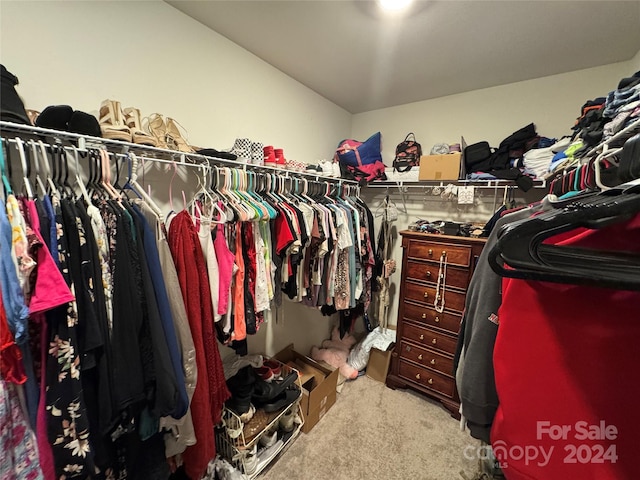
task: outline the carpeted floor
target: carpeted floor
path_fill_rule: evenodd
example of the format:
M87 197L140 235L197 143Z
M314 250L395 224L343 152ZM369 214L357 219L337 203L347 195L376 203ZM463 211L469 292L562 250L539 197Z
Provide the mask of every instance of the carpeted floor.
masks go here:
M301 434L295 441L259 479L264 480L354 480L358 479L389 480L463 480L459 472L463 469L470 479L476 471L477 462L465 459L463 453L466 445L477 445L477 441L459 429L459 423L454 419L439 405L411 392L403 390L391 390L384 385L365 376L345 385L335 404L309 434Z

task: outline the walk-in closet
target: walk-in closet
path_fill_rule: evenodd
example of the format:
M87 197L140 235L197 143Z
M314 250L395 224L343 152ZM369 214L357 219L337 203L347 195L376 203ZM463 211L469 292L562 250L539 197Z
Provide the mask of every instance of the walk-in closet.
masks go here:
M0 9L0 480L567 480L634 480L640 477L636 459L640 370L635 354L640 327L640 1L487 1L373 0L312 1L69 0L1 1Z

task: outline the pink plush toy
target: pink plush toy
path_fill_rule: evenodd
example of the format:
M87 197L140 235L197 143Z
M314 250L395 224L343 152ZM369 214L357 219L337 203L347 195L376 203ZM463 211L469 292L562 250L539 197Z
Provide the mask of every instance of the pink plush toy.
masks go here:
M330 340L324 340L322 344L322 348L312 347L311 352L311 357L317 361L323 361L334 367L338 368L343 377L350 379L354 379L358 376L358 371L347 363L347 359L351 348L358 342L351 334L346 334L341 340L337 326L333 328Z

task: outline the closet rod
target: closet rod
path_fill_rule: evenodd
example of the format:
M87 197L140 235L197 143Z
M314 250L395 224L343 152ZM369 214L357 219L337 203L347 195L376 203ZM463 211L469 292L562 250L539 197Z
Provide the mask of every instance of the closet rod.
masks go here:
M439 187L444 188L449 184L457 186L470 186L481 189L493 189L499 187L512 187L516 186L515 182L507 180L477 180L473 181L465 180L453 180L444 182L426 181L394 182L385 181L383 182L374 182L367 184L367 188L384 188L397 187L398 189L429 188ZM537 178L534 182L534 188L546 188L546 181Z
M136 158L139 160L161 163L172 165L202 168L212 169L211 165L204 163L196 163L184 162L181 160L167 160L158 158L148 157L136 154ZM46 142L41 143L47 148L54 148L52 147L62 148L66 151L73 154L76 150L83 153L88 151L88 148L82 149L64 145L53 145ZM124 159L128 159L128 154L109 151L110 150L105 150L108 155ZM18 142L17 138L1 137L7 142L13 144L17 144ZM22 140L25 145L30 145L31 140ZM40 145L40 141L33 140L38 145Z
M186 162L182 160L169 160L149 157L135 153L137 164L149 161L170 165L192 167L201 169L204 168L211 171L221 168L229 168L239 170L248 171L242 168L236 162L229 166L223 166L211 165L208 158L206 157L206 163L196 163ZM360 186L356 183L333 177L317 177L313 176L310 181L333 183L338 186L347 188L349 192L355 192L358 196L360 193ZM306 181L307 179L303 177L296 177L300 172L276 169L274 172L254 172L260 174L273 174L284 179L295 179L299 178ZM77 150L79 152L85 152L88 150L65 145L53 145L49 143L34 140L21 140L27 145L34 141L39 145L41 142L44 147L54 147L62 148L66 151L72 154ZM129 154L125 153L121 153L105 150L108 155L129 160ZM17 138L1 137L7 142L11 144L18 144ZM331 179L334 182L326 182ZM355 188L355 190L350 189Z
M325 181L335 183L341 182L348 185L359 185L356 181L320 175L313 173L285 170L269 166L248 164L216 157L211 157L195 153L187 153L155 147L146 146L133 143L90 136L21 124L17 124L12 122L0 121L0 133L5 137L5 130L36 135L45 135L69 141L78 141L79 151L86 151L87 147L87 142L92 146L98 145L106 147L119 148L123 153L131 150L137 155L154 154L169 158L171 163L177 157L184 157L209 163L213 162L223 164L232 168L258 170L278 174L301 176L313 178L317 181ZM156 157L145 157L150 161Z

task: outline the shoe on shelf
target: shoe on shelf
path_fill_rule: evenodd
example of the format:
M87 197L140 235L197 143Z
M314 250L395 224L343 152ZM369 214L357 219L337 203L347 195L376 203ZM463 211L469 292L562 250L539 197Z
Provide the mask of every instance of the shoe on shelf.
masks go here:
M224 459L219 457L215 461L215 474L217 475L215 478L219 478L221 480L246 480L246 476L232 465ZM210 478L214 478L213 476Z
M332 165L333 177L337 178L341 178L342 176L342 174L339 163L338 162L334 162L330 165Z
M252 399L258 406L262 406L264 404L270 403L278 397L289 387L293 385L298 376L296 372L292 372L280 381L267 382L261 379L256 381L252 397Z
M36 126L36 121L38 117L40 114L40 112L35 110L29 109L27 109L26 112L28 118L32 126Z
M102 101L99 112L99 122L103 137L108 139L132 142L132 136L130 128L125 123L124 116L122 111L120 102L109 99Z
M256 471L258 462L257 455L257 441L252 447L247 449L239 450L238 454L234 458L234 460L240 460L241 465L245 475L249 476L253 475Z
M250 147L251 157L251 163L255 165L264 165L264 144L257 142L252 142Z
M154 113L145 118L146 122L145 127L146 131L150 136L154 138L156 142L156 146L159 148L168 149L167 140L167 127L164 119L161 114Z
M251 163L252 156L251 151L252 143L250 139L246 138L236 138L236 139L232 148L230 152L236 155L239 162L246 163Z
M259 451L257 457L257 470L261 470L270 463L284 445L284 440L277 440L271 445Z
M277 435L278 433L278 424L276 424L275 428L273 428L262 435L259 440L259 445L262 447L269 447L273 445L278 439Z
M154 136L143 130L141 117L139 109L132 107L124 108L124 112L125 121L131 132L133 143L155 147L157 146L157 141Z
M285 169L286 165L286 161L283 153L283 149L274 149L274 152L276 160L276 168L278 168Z
M271 382L274 378L275 380L276 376L273 371L273 370L268 367L263 365L264 366L260 367L254 369L256 373L260 378L266 382Z
M281 375L281 363L276 360L275 360L268 359L263 361L263 366L268 368L273 371L273 373L276 377L280 377Z
M195 150L188 144L186 140L183 136L179 128L180 124L175 120L171 118L167 117L166 122L166 133L167 143L170 149L176 150L180 152L187 153L195 153ZM186 130L185 132L185 138L186 136Z
M263 164L268 167L275 168L276 166L276 159L273 146L265 146L263 149L263 157L264 159Z
M295 403L291 405L285 413L280 418L279 422L279 426L282 431L286 433L294 431L295 424L294 420L298 412L298 408L299 402L295 402Z
M276 397L268 402L262 405L262 407L266 413L270 413L278 411L283 409L287 407L297 400L301 395L301 391L297 388L294 388L286 390Z

